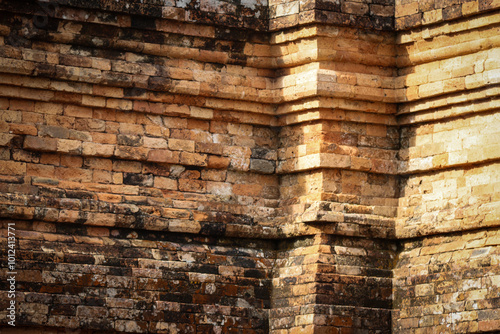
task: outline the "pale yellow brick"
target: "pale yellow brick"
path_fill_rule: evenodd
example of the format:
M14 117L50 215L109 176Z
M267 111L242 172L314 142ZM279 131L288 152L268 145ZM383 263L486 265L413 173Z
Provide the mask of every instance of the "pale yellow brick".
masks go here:
M167 148L168 146L167 144L167 140L163 138L157 138L147 137L143 137L144 147L153 148Z
M397 17L412 15L417 13L419 8L418 3L418 1L415 1L404 5L400 5L396 6L395 15Z
M466 78L465 76L465 87L468 89L472 89L477 88L484 85L485 84L485 80L483 76L483 73L478 73L476 74L467 76Z
M476 13L478 10L478 1L473 1L469 2L466 2L462 4L462 14L465 15Z
M443 93L444 91L444 84L441 80L436 82L421 85L418 89L418 95L421 97L427 97Z
M154 187L156 188L172 190L177 190L177 180L169 178L157 176L155 176L154 181Z
M195 148L195 142L191 140L187 140L170 138L168 140L168 147L172 150L188 152L194 152Z

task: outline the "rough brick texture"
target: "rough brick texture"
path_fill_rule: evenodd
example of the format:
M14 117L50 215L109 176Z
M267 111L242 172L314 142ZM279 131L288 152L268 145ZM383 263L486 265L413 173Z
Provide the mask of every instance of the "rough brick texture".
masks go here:
M83 333L328 333L375 333L500 332L499 298L500 154L500 74L499 1L259 1L89 1L69 0L25 2L6 0L0 2L0 185L1 249L7 249L7 225L16 226L17 293L17 327L7 325L8 287L6 279L7 254L1 252L0 331L4 333L56 333L79 329Z
M412 331L416 333L429 333L435 331L466 333L498 331L500 321L499 306L499 278L500 241L498 228L487 231L460 233L444 236L437 236L405 242L395 271L394 292L394 303L397 310L393 315L394 325L394 333L406 333Z

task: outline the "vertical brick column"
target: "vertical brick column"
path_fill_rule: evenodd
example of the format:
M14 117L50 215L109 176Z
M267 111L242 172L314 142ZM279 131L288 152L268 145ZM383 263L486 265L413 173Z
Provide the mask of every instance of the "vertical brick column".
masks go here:
M391 265L395 256L395 249L392 242L323 234L318 234L313 237L302 237L282 243L278 252L273 287L270 327L272 333L335 333L371 331L389 333L391 320L392 290Z
M362 331L391 332L390 314L392 286L391 271L396 252L394 227L399 193L397 151L399 147L399 136L395 116L395 88L393 80L395 61L394 35L389 32L371 32L352 27L340 27L325 19L329 25L282 30L272 38L274 52L279 54L281 67L277 72L276 86L283 99L277 110L281 127L277 171L280 175L281 208L278 212L280 230L289 240L279 248L274 277L270 326L272 333L344 333Z

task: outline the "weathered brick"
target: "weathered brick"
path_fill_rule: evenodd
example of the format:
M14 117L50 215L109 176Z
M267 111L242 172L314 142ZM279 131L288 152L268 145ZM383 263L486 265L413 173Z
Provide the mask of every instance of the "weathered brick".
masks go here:
M57 142L57 151L72 154L81 154L82 152L82 142L77 140L73 140L59 139Z
M21 124L10 124L9 127L9 133L14 134L24 134L28 135L35 136L39 133L36 127L31 125Z
M220 169L224 169L228 167L230 162L230 159L226 157L222 157L210 155L208 156L207 167L209 168Z
M26 136L24 140L24 144L23 147L28 150L43 151L56 151L57 149L57 139L51 138L45 138L30 136Z
M90 182L92 179L92 171L78 168L65 168L59 167L55 169L55 177L64 180L66 180L78 182Z
M184 179L180 179L179 182L179 189L180 191L193 192L204 193L206 190L206 185L205 181L197 180Z
M154 187L163 189L176 190L177 190L177 181L173 179L162 177L157 177L154 177Z
M29 317L19 317L19 330L41 331L80 328L84 331L161 332L304 333L494 331L498 326L498 222L499 210L497 86L496 1L431 0L394 2L384 0L342 2L322 1L221 2L201 1L198 6L174 1L104 2L102 8L91 2L71 1L27 38L15 38L26 35L36 9L6 0L0 38L2 61L0 112L0 215L3 224L16 223L20 311Z
M0 173L6 175L22 175L26 174L27 169L26 168L26 163L20 162L11 161L7 161L1 160L0 163Z
M168 142L169 149L177 151L192 152L194 152L195 148L195 142L191 140L186 140L170 138Z
M114 151L116 146L112 145L93 143L85 142L83 143L82 144L82 154L88 156L92 156L109 157L113 156Z
M191 153L185 152L181 152L179 161L181 164L197 166L207 166L207 155L203 154Z
M175 163L179 163L179 158L180 154L181 153L168 150L160 149L154 149L149 151L147 159L148 161L155 162Z
M73 105L68 105L64 107L64 114L68 116L78 117L85 118L91 118L93 113L92 109L90 108Z

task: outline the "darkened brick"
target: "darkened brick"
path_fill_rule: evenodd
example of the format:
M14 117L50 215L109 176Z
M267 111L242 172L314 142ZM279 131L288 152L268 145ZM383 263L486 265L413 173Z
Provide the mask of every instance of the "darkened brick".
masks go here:
M76 315L76 307L75 305L57 304L59 305L55 305L51 306L50 311L51 314L56 315L72 316Z
M444 8L443 11L442 15L444 20L449 20L457 18L461 16L462 15L461 6L462 5L458 4L456 5Z
M189 294L181 294L163 293L165 294L160 294L160 300L165 301L177 302L182 303L191 303L193 299L193 296Z
M154 77L149 77L148 83L148 87L153 90L158 90L165 91L171 88L172 86L172 82L169 78L163 77L156 77L152 76Z
M218 236L223 236L225 233L227 225L223 223L217 223L206 222L202 223L201 229L199 233L203 235Z
M135 185L146 186L148 187L153 186L153 175L149 174L142 174L128 173L124 173L124 177L123 180L124 184Z
M403 30L407 29L411 27L416 27L421 26L422 22L422 13L417 13L412 15L398 18L396 18L396 29L400 29Z

